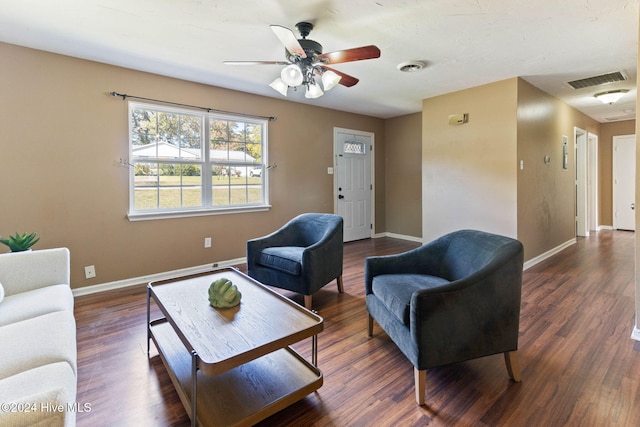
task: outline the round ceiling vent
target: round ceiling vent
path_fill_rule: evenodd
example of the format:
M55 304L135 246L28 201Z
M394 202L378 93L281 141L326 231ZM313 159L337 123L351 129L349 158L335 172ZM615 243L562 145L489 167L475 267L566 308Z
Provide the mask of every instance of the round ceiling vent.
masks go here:
M419 61L408 61L402 63L397 66L397 69L401 71L402 72L416 72L421 70L425 68L426 66L425 62Z

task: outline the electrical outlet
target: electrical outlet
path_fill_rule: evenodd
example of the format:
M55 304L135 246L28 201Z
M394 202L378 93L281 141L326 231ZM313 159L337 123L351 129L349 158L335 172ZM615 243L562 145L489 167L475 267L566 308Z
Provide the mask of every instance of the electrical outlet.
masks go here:
M206 237L204 240L204 247L206 248L210 248L212 244L211 239L211 237Z
M86 279L88 279L96 277L96 274L94 265L90 265L92 266L86 266L85 269L85 275Z

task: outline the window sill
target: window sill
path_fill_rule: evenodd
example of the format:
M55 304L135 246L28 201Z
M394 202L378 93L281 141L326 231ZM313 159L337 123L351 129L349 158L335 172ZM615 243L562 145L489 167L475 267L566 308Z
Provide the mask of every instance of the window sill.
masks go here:
M207 216L214 215L231 214L257 212L267 211L271 209L271 205L259 205L261 206L241 207L218 208L214 209L199 209L175 211L149 212L144 212L128 213L127 218L131 221L141 221L180 218Z

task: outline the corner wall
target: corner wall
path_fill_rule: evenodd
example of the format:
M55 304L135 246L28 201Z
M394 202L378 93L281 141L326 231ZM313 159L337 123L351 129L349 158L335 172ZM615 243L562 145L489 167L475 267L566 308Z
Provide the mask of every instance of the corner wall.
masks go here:
M385 192L386 232L416 238L422 238L422 204L421 175L421 158L422 146L421 127L422 113L415 113L385 120L385 169L386 181Z
M503 81L423 100L422 127L422 203L423 221L422 225L423 241L427 242L456 229L473 228L517 238L517 119L517 78ZM456 126L448 125L448 115L468 113L468 123Z
M576 236L575 214L575 173L574 126L597 135L600 133L600 124L596 121L530 84L522 79L518 79L518 105L517 121L518 195L517 199L518 237L525 247L525 260L529 260L560 246ZM569 157L567 170L563 169L562 136L567 136ZM549 161L546 165L544 159L548 156ZM523 168L519 168L522 161Z

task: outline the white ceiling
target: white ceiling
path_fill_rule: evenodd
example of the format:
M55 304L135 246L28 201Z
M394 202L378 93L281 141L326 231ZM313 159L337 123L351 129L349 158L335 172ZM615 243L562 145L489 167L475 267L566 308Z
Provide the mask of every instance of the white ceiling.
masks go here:
M309 21L316 25L309 38L321 43L327 52L373 44L381 49L381 58L334 65L336 69L361 79L357 85L349 88L340 85L318 99L306 100L302 91L289 94L289 100L385 118L421 111L421 99L518 76L601 122L635 118L639 11L638 0L279 0L0 0L0 41L232 89L278 98L283 97L267 85L277 77L282 66L273 65L243 66L222 65L224 60L285 60L284 49L268 25L277 24L295 30L296 22ZM565 82L621 70L625 71L630 80L575 91ZM629 89L628 93L615 104L606 106L592 97L597 92L620 88ZM397 70L397 64L411 60L423 60L428 66L420 72L404 73ZM135 93L139 96L161 97L157 94ZM118 91L124 88L104 88Z

